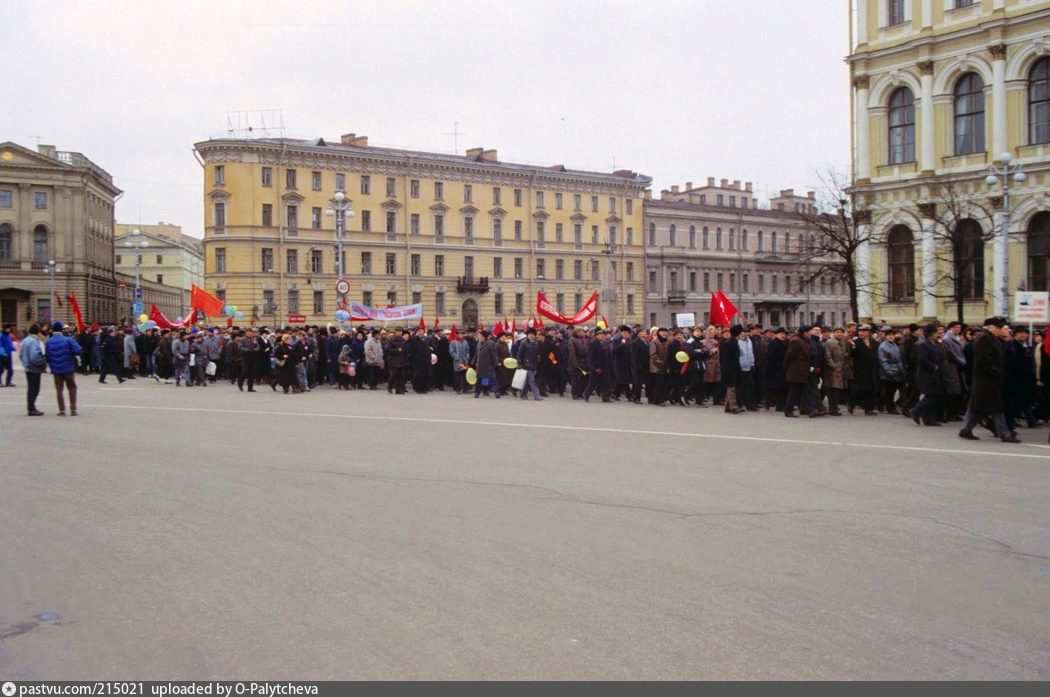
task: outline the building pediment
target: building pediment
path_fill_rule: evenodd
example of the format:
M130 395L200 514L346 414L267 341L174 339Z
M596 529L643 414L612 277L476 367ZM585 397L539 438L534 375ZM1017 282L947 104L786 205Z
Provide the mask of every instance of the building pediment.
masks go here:
M214 189L207 194L208 198L213 201L228 201L230 198L230 194L224 190L218 189Z
M490 216L498 218L501 218L507 215L507 211L501 207L498 206L493 208L489 211Z
M550 217L548 213L544 210L539 210L534 212L532 217L537 220L545 220Z
M12 142L8 141L0 144L0 165L13 166L52 167L64 167L63 163Z
M397 210L402 208L402 204L396 200L390 199L382 203L382 207L387 210Z
M584 214L580 213L576 213L571 216L571 220L576 223L582 223L586 222L587 218Z
M468 204L460 208L459 212L465 215L469 215L473 216L480 212L479 209L472 205Z
M623 223L622 219L618 216L614 214L608 216L605 220L605 222L610 224L619 223Z
M436 203L430 206L430 210L435 213L440 214L444 214L448 212L449 208L448 206L442 203Z
M305 200L304 196L293 191L291 191L282 195L281 199L284 203L289 204L298 204Z

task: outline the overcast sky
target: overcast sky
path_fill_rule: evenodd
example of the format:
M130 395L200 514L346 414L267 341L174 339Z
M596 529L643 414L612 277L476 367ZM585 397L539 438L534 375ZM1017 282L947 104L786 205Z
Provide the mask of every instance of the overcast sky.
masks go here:
M846 0L650 0L622 2L592 0L399 2L252 1L78 2L8 0L0 3L8 97L0 114L0 138L34 148L37 141L84 153L112 174L125 193L117 205L117 222L175 222L191 235L202 236L202 175L192 152L193 143L226 133L228 111L281 110L287 137L336 139L346 131L367 135L373 144L452 152L454 123L459 122L459 152L475 145L496 149L503 160L609 171L625 167L653 177L655 190L712 176L753 182L761 198L782 188L811 189L819 171L832 167L846 172L849 159L848 29Z

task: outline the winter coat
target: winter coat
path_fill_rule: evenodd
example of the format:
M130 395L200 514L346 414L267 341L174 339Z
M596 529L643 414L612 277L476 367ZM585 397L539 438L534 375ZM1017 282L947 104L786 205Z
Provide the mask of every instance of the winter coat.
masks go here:
M943 370L945 359L944 350L940 345L933 342L929 337L916 344L916 381L920 394L927 395L940 395L944 393Z
M52 374L57 376L74 374L77 366L76 356L81 354L82 350L79 344L70 337L56 333L49 338L45 344L47 361Z
M858 337L853 342L854 387L858 390L865 391L877 391L879 384L879 371L877 347L872 339L870 346L866 344Z
M983 331L973 343L973 374L969 405L976 412L1004 412L1003 388L1004 384L1004 346L1001 339Z
M412 369L413 378L429 377L432 369L431 358L432 352L425 337L417 335L410 339L408 346L408 354Z
M385 364L391 368L403 368L408 366L407 345L402 336L396 334L389 337L384 352L384 358Z
M43 350L43 346L38 337L33 334L27 334L20 345L19 356L22 364L26 372L33 373L43 373L48 368L48 362Z
M841 390L847 389L848 383L845 377L845 365L847 360L845 342L833 337L826 342L824 354L825 368L824 379L831 388Z
M785 353L784 368L786 382L793 384L805 384L809 381L811 357L811 346L807 338L803 336L797 336L789 342Z
M644 383L649 372L650 358L649 353L650 349L648 340L640 337L633 337L630 342L631 382L636 385Z
M722 343L719 355L721 382L725 387L736 387L740 382L740 352L739 343L734 337Z
M896 343L888 341L884 341L879 345L878 352L880 379L886 381L897 383L902 383L905 377L905 373L903 365L900 355L900 350Z
M610 362L610 355L607 348L601 340L597 338L593 338L588 345L587 358L587 369L589 373L593 373L599 376L603 379L609 379L609 374L611 369Z
M662 374L666 372L667 366L668 341L662 341L659 337L655 337L650 343L649 348L649 372L653 374Z
M632 382L631 357L631 339L623 340L622 337L617 337L612 346L612 366L615 382L618 384L627 384Z
M130 333L124 335L123 340L123 365L125 369L130 369L131 367L130 363L132 355L137 354L138 352L134 335Z
M767 365L766 374L766 387L769 389L784 389L787 383L785 369L785 359L787 347L786 342L776 338L769 342L766 352Z
M721 380L721 368L720 361L717 357L720 349L720 341L716 338L712 337L704 340L704 346L708 351L710 356L716 359L707 361L707 368L704 374L703 383L719 383Z
M963 373L966 363L963 347L958 336L949 331L945 335L941 343L944 350L946 358L943 377L945 388L945 393L949 395L961 395L963 391Z
M498 362L497 371L497 378L502 391L509 391L512 382L515 370L507 368L504 363L506 359L511 357L511 345L506 342L501 340L497 340L497 358Z
M515 357L519 368L527 370L537 370L539 366L541 345L538 341L526 339L519 344L515 352Z
M365 364L376 366L382 368L384 364L383 348L382 343L378 337L369 337L364 343L364 348Z
M185 339L177 339L172 342L173 365L184 365L188 363L190 351L190 342Z
M587 371L586 364L587 360L588 340L584 337L573 337L570 343L570 364L575 370L577 375Z
M1031 405L1035 400L1035 386L1036 380L1034 363L1029 347L1015 339L1007 343L1006 348L1007 363L1006 367L1005 388L1009 402L1018 406L1022 409Z
M672 339L668 344L667 357L668 375L683 375L682 367L688 367L688 362L684 363L678 360L677 354L683 351L687 353L688 345L683 341Z
M203 339L204 354L208 360L216 361L220 358L222 349L222 343L219 337L212 334L210 334Z
M479 381L484 378L488 378L493 381L497 376L497 372L499 365L499 351L496 340L491 337L478 345L476 373Z
M460 338L449 343L449 354L452 362L454 372L464 372L470 361L470 351L469 346L465 340Z

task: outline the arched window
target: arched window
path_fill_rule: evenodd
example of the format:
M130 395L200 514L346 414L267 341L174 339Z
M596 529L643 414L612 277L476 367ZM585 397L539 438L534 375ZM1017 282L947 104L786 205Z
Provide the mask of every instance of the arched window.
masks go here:
M740 240L742 250L747 251L748 249L748 233L747 229L743 229L741 233L741 242Z
M723 246L722 241L722 230L719 226L716 230L716 250L722 250Z
M759 252L764 251L764 235L762 230L759 230L757 234L757 248Z
M771 252L776 254L778 250L777 232L773 230L771 240Z
M964 75L957 81L954 92L955 155L961 155L985 152L984 84L980 76L972 72Z
M736 249L736 234L734 229L730 227L729 232L729 250L732 251Z
M695 226L690 226L689 235L689 247L695 249L697 245L697 237L696 230Z
M656 247L656 228L654 223L650 223L649 228L649 247Z
M908 226L898 225L890 230L887 241L888 277L889 282L888 299L892 302L914 302L914 238Z
M704 226L702 232L702 243L703 249L710 249L709 231L708 227Z
M669 245L673 247L676 246L677 241L676 237L676 226L672 224L669 231L670 233L669 239L670 239Z
M33 261L39 263L47 263L49 259L48 230L43 225L39 225L34 229L33 236Z
M1050 212L1043 211L1035 215L1029 223L1027 231L1028 279L1028 289L1032 291L1050 291Z
M964 298L979 299L984 297L984 242L981 227L975 220L968 218L958 222L956 239L958 243L958 248L955 252L958 265L958 281Z
M786 232L784 236L784 250L786 254L791 254L791 237L790 233Z
M1030 144L1037 144L1050 143L1050 57L1045 57L1038 60L1032 67L1029 73L1028 93L1029 109L1029 138Z
M900 87L892 93L889 102L889 164L897 164L915 161L915 118L914 99L912 91L906 87Z
M0 261L13 261L13 235L12 228L8 223L0 224Z

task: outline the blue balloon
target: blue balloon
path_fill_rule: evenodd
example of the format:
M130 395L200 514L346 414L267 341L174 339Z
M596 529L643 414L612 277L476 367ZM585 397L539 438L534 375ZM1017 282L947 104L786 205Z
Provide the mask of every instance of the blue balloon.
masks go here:
M235 319L240 320L244 319L244 313L238 310L235 314Z
M177 324L181 324L184 320L185 319L181 316L178 316L175 321Z
M236 311L232 305L224 305L224 311L225 315L230 317L235 316Z

